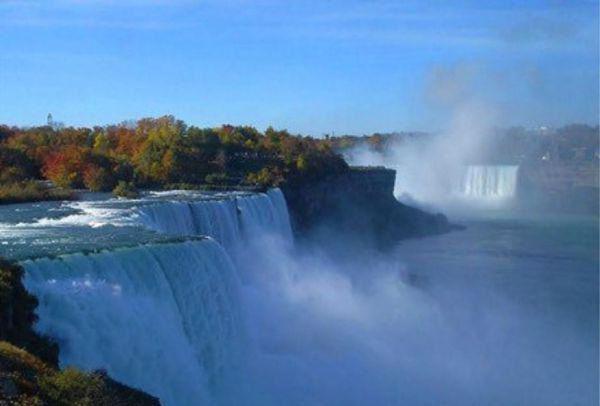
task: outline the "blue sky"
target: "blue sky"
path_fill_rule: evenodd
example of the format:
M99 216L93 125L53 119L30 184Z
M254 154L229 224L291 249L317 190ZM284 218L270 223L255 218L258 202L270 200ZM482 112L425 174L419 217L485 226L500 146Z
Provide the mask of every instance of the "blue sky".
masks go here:
M315 136L330 132L359 134L377 131L440 129L459 103L473 100L493 107L499 124L533 126L598 121L598 5L596 1L557 0L535 1L381 1L163 0L0 0L0 123L29 126L43 123L49 111L57 120L73 125L108 124L141 117L172 114L193 125L210 126L226 123L255 125L261 130L269 125Z

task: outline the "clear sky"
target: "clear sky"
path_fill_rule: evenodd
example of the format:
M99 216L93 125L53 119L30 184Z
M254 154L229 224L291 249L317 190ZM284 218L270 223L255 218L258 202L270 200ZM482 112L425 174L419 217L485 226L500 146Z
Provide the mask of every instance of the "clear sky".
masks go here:
M193 125L212 126L224 123L253 125L263 130L268 125L317 136L329 132L361 134L377 131L439 129L452 104L474 99L494 107L502 125L560 125L570 122L598 123L598 2L573 0L515 1L335 0L331 1L217 0L0 0L0 123L19 125L43 124L48 113L69 125L108 124L141 117L172 114Z

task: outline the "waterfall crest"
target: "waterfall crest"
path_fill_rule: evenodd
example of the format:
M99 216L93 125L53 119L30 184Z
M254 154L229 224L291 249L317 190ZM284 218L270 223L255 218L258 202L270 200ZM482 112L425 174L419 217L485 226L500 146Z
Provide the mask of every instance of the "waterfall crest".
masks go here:
M516 194L518 174L518 166L514 165L499 165L495 166L473 165L467 167L462 182L460 189L462 195L470 198L493 199L502 199L513 198Z
M240 240L240 231L235 198L225 200L181 201L169 201L139 208L141 222L147 227L160 233L182 236L203 235L212 237L225 246L230 246Z
M235 245L252 238L259 234L275 234L290 242L292 241L292 232L286 203L282 193L279 189L271 189L266 193L252 194L236 196L224 200L180 201L171 201L143 207L139 209L141 222L147 227L161 233L183 236L201 235L210 236L229 249Z

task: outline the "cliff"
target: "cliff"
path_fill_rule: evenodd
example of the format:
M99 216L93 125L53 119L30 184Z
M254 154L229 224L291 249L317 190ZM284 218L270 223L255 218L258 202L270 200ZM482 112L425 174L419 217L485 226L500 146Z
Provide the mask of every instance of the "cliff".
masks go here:
M33 329L33 325L38 320L34 312L38 304L37 299L26 291L22 283L23 269L19 266L4 260L0 258L0 340L7 341L34 354L45 362L53 366L58 366L58 346L48 338L38 335Z
M394 170L378 167L353 167L347 172L314 182L294 186L286 185L282 187L289 209L294 231L301 238L313 233L328 230L359 236L362 240L371 241L380 246L402 239L446 232L452 228L443 214L431 214L398 202L393 194L396 174Z

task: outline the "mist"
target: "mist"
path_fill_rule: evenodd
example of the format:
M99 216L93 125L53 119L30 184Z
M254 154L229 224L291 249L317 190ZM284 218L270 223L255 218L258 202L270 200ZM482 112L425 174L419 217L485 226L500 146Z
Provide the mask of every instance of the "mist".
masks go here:
M481 269L475 275L467 272L462 263L458 265L432 260L405 261L412 247L384 253L348 246L344 258L333 253L322 240L294 248L273 237L258 239L237 254L242 279L241 298L248 341L230 385L226 385L221 402L237 405L242 398L245 404L337 404L360 405L369 404L454 405L477 404L497 405L566 404L587 404L595 398L593 337L583 337L562 319L540 317L539 309L524 307L493 282L498 269ZM474 256L474 267L499 266L485 257Z
M376 165L396 169L396 178L395 196L404 202L426 208L446 209L464 206L465 200L462 191L465 172L468 165L480 164L493 146L493 130L499 120L500 112L478 89L481 67L467 64L459 64L451 67L437 67L430 72L423 93L431 109L431 113L445 118L441 130L431 134L409 135L392 139L379 150L374 150L370 145L363 143L344 152L344 156L351 165L364 166ZM482 202L488 204L493 202Z
M196 201L193 207L173 201L139 207L140 201L126 202L132 210L118 210L116 224L140 221L147 227L167 234L186 235L212 230L206 239L35 259L25 261L27 288L40 298L39 331L57 338L61 346L61 366L73 365L90 370L104 368L116 379L160 397L165 404L267 405L396 404L425 405L539 405L590 404L598 398L598 323L597 222L561 223L560 218L521 222L514 219L470 223L465 231L396 242L386 250L370 248L360 233L321 228L294 242L282 191L272 190L265 194L239 197L237 201ZM51 223L49 231L80 220L66 211L63 224ZM98 225L105 210L95 210L86 221Z

